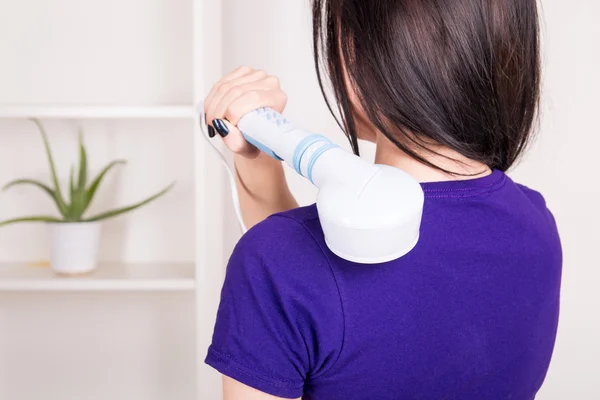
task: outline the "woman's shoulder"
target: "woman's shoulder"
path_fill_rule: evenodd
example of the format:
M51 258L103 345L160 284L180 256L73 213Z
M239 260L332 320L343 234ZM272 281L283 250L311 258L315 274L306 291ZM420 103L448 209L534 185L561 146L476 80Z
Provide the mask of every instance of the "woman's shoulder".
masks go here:
M512 181L516 191L522 195L523 199L526 199L526 202L546 224L552 227L556 227L556 221L553 214L548 205L545 198L541 192L523 184ZM530 218L532 218L534 214L530 214Z
M316 205L317 204L313 204L306 206L296 208L286 211L275 214L268 218L269 222L274 223L286 223L290 223L290 221L294 221L297 224L304 226L310 230L310 229L315 221L318 221L318 213Z
M231 257L228 268L242 269L246 270L253 269L252 274L256 276L267 276L271 279L280 280L299 280L306 279L311 282L317 275L328 275L332 274L315 204L272 215L254 226L243 236L237 244Z
M309 206L301 207L286 211L274 214L252 227L240 240L238 247L246 247L250 246L251 249L259 251L275 251L292 252L301 247L305 250L311 249L318 250L315 246L319 244L318 237L322 235L318 218L318 213L315 204Z

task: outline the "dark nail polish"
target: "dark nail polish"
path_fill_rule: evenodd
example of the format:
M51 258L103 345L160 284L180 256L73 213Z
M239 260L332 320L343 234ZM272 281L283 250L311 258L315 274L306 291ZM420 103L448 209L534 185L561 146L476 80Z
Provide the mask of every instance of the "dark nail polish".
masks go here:
M210 138L212 138L216 136L215 130L212 126L208 125L208 134Z
M229 133L229 131L227 127L224 122L220 119L214 119L213 122L214 127L221 137L226 137Z

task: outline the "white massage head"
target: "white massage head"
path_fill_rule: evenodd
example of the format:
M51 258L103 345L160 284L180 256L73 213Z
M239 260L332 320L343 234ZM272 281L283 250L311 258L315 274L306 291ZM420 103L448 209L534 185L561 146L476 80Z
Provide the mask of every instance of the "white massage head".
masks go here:
M326 242L331 251L340 257L353 262L369 264L391 261L408 253L417 244L423 207L424 197L420 184L404 171L393 167L373 164L331 143L327 138L298 129L281 115L269 109L260 109L248 114L241 119L238 126L247 140L271 156L286 162L300 174L311 180L319 189L316 203Z
M369 180L360 187L356 185L338 184L329 181L320 188L317 198L317 206L327 245L336 255L353 262L368 264L385 262L399 258L412 250L418 241L423 205L423 193L420 185L413 178L403 171L389 166L376 166L377 170ZM324 170L331 167L324 158L319 166ZM344 164L337 164L336 168L344 168ZM351 171L352 167L345 166Z

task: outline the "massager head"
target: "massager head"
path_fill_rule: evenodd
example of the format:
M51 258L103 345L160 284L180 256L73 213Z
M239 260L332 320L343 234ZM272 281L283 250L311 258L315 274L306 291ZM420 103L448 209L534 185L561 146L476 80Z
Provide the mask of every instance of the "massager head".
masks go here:
M424 197L421 187L410 175L397 168L381 165L375 165L377 170L361 188L357 185L337 184L329 182L320 187L316 202L320 220L329 249L338 256L349 261L366 264L382 263L402 257L415 247L418 241ZM342 164L336 168L345 168Z

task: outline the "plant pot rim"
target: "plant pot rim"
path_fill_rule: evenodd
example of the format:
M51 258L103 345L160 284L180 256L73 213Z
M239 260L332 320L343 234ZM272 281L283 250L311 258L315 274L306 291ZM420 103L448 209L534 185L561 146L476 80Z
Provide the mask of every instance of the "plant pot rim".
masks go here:
M86 225L91 226L100 224L101 221L90 221L70 222L66 221L62 222L63 221L59 222L47 222L48 225L57 225L61 226L70 225L78 225L76 226L82 225Z

